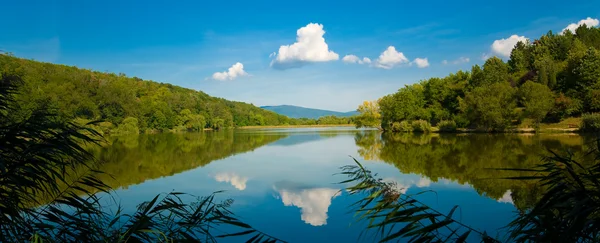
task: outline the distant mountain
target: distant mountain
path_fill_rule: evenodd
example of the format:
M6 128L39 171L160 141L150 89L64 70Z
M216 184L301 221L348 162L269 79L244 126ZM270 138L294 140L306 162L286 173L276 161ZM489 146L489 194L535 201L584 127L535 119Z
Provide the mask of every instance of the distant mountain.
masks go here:
M261 108L272 111L279 114L287 116L291 118L307 118L318 119L319 117L332 115L340 117L346 117L353 116L359 113L355 111L345 112L341 112L326 110L317 109L288 105L280 105L278 106L261 106Z

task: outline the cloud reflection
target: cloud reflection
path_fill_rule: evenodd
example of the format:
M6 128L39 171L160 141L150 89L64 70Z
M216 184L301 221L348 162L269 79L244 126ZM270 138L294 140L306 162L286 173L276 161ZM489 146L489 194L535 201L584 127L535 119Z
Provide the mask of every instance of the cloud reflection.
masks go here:
M326 225L328 216L327 214L332 198L337 197L339 190L331 188L300 188L297 186L290 185L289 183L278 183L280 186L275 185L275 190L279 192L281 199L285 206L295 206L301 208L301 218L304 222L314 226L319 226Z
M229 183L237 189L241 191L246 189L246 185L248 178L239 176L235 173L227 172L222 172L224 173L219 173L215 175L215 180L218 182L225 182Z
M511 190L507 190L500 199L497 200L498 202L514 204L512 197L512 193Z

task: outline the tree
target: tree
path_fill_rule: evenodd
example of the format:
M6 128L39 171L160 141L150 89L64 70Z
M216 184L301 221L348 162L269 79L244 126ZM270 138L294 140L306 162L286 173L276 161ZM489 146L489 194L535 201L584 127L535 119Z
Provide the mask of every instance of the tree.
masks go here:
M190 130L196 131L200 131L203 130L206 125L206 120L204 116L197 114L191 114L188 121L186 124L186 128Z
M123 120L123 122L110 134L118 135L139 134L138 121L139 120L133 117L128 117Z
M478 87L466 94L464 99L461 99L461 109L467 116L471 123L480 128L496 130L501 130L507 127L515 115L514 110L516 106L515 97L515 91L508 82L501 82L486 86Z
M355 124L357 128L364 127L381 127L381 115L379 111L379 106L378 101L364 101L358 108L359 115L355 119Z
M485 84L491 84L509 81L508 67L499 57L493 57L486 60L485 64L483 66L483 70L484 80Z
M534 119L536 127L539 127L539 124L553 107L554 105L554 95L552 91L548 87L548 86L530 81L527 81L524 85L520 87L519 94L521 101L525 108L525 115L530 118Z
M511 73L521 73L529 71L529 65L530 55L528 45L530 43L526 43L519 41L511 52L510 58L508 62L508 65Z

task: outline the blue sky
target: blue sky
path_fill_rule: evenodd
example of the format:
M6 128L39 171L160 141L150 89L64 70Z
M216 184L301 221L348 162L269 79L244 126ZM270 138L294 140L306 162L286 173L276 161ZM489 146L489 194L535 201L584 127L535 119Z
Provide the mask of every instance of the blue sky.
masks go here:
M445 75L483 62L483 57L505 55L516 41L525 38L536 38L550 30L559 33L570 24L584 21L597 25L600 14L600 1L355 1L160 1L23 1L4 1L0 18L0 50L14 53L16 56L104 71L119 73L200 90L214 96L261 105L287 104L343 111L353 110L364 100L372 100L393 92L403 86L426 78ZM356 55L362 64L354 58L345 55Z

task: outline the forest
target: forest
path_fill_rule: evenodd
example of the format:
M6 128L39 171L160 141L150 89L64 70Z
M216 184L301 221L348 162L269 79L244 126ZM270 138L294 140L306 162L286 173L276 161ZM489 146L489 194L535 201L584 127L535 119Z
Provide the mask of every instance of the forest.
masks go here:
M600 130L600 115L592 113L600 111L600 29L583 25L574 32L567 31L557 34L550 32L531 42L517 42L507 62L497 57L492 57L486 60L483 66L475 65L468 71L460 71L441 78L435 77L410 85L406 85L395 93L385 96L374 102L367 101L359 107L361 114L357 119L357 126L380 126L384 130L401 131L410 130L414 127L421 127L425 121L433 126L441 125L450 129L465 128L492 130L502 130L520 125L526 122L537 128L542 123L557 123L569 117L582 117L581 129ZM414 121L420 121L418 125L409 125Z
M169 84L143 80L136 77L128 77L122 74L99 72L70 66L39 62L15 57L8 53L0 54L0 73L5 76L14 76L22 80L16 100L19 109L10 119L21 120L29 116L33 110L52 109L57 110L59 119L66 121L76 121L82 125L90 121L101 121L92 126L101 133L125 134L151 132L216 129L247 126L278 125L350 124L352 118L324 117L317 119L293 119L246 103L227 100L210 96L206 93Z

